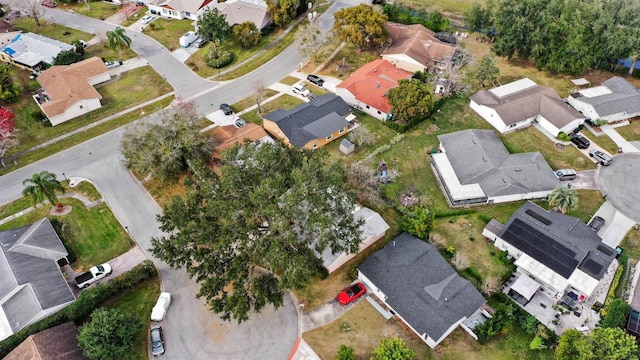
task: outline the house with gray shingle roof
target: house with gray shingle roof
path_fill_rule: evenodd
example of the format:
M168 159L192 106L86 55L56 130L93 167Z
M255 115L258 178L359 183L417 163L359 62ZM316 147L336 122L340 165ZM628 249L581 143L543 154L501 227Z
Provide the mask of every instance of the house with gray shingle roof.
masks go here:
M279 109L263 116L263 127L270 134L276 138L281 140L288 146L292 146L296 148L316 149L348 133L350 123L347 119L352 115L352 108L340 97L333 94L326 94L289 110Z
M551 88L540 86L528 78L524 78L489 90L482 90L471 96L470 107L500 132L505 133L529 126L536 121L541 127L554 136L557 136L560 132L569 133L585 121L585 116L574 109Z
M260 30L270 23L271 17L267 10L267 5L265 0L229 0L227 1L218 3L214 5L220 12L226 16L226 20L230 27L232 26L246 22L253 22L257 27Z
M567 99L568 103L585 116L594 120L600 119L610 122L618 121L640 116L640 91L632 84L626 80L620 77L613 77L603 82L601 86L598 86L579 90L571 94Z
M25 327L42 319L64 308L75 300L75 296L62 274L60 266L68 263L68 253L47 217L33 224L0 232L0 340L6 338Z
M492 130L470 129L447 134L439 135L441 153L431 154L433 167L451 205L456 206L478 203L497 203L540 198L544 198L560 183L553 171L542 155L538 152L510 154L496 135Z
M461 277L457 273L432 245L407 233L403 233L380 250L372 254L357 268L359 280L367 287L369 294L373 294L380 300L430 347L434 348L459 326L477 339L472 330L479 321L475 320L471 323L465 320L481 318L483 313L487 317L484 308L486 301L479 291L467 280Z
M30 336L19 345L4 358L4 360L89 360L83 353L78 344L77 336L79 332L75 324L70 321L37 333Z

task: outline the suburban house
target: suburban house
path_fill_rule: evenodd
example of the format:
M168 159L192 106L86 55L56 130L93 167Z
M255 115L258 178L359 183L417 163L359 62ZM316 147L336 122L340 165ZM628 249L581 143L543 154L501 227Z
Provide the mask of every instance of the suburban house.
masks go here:
M32 71L39 71L45 67L45 64L52 64L54 59L60 52L72 50L74 46L33 33L20 33L7 45L1 48L0 55L0 61L7 62L19 67Z
M110 80L109 70L101 59L96 56L73 64L54 66L44 71L37 79L42 89L34 97L40 108L49 120L52 127L95 110L102 106L100 101L102 97L94 87L94 85Z
M640 116L640 91L632 84L626 80L620 77L613 77L603 82L601 86L598 86L579 90L571 94L567 99L568 103L578 111L582 113L584 117L590 118L594 120L604 120L611 122L628 119L634 117Z
M260 31L271 22L271 17L267 10L267 5L265 0L229 0L227 1L215 4L215 6L222 14L226 15L226 20L229 25L232 26L246 22L253 22Z
M78 329L74 323L70 321L56 326L32 335L25 340L6 356L3 360L89 360L83 354L82 349L79 348L77 339Z
M4 339L27 326L40 320L62 309L74 301L75 297L63 275L60 267L68 263L68 253L53 227L47 218L43 218L36 223L0 232L0 340Z
M289 110L279 109L263 116L263 127L267 132L287 145L297 148L316 149L344 135L349 131L350 121L355 120L351 107L337 95L327 94L316 98L308 102L297 106Z
M477 340L477 336L473 332L473 328L490 316L485 307L486 301L478 290L467 280L461 277L457 273L432 245L407 233L403 233L384 247L367 258L358 268L358 278L367 288L370 294L374 295L430 347L434 348L459 326Z
M441 152L432 154L432 166L440 182L451 205L456 206L478 203L499 203L529 199L544 198L560 183L553 171L542 155L538 152L510 154L500 140L492 130L470 129L447 134L439 135Z
M214 5L218 1L212 0L150 0L145 3L149 10L152 14L157 14L163 16L180 20L185 19L198 20L199 16L208 8Z
M528 78L524 78L489 90L482 90L471 97L470 107L500 132L504 133L526 127L535 122L542 128L553 136L557 136L561 132L570 133L584 121L585 117L573 108L558 95L554 89L538 85Z
M207 133L216 140L217 144L211 157L216 160L220 160L221 154L224 150L231 148L237 145L242 146L247 140L252 142L259 141L273 141L271 137L267 134L263 128L258 125L251 123L247 123L247 124L239 128L233 125L229 125L219 126Z
M595 232L579 219L557 212L545 210L533 203L528 202L516 210L504 225L493 218L483 230L483 235L493 242L498 249L506 251L508 256L514 259L517 267L515 280L510 286L507 294L523 306L527 304L538 294L557 301L561 300L571 306L574 302L580 304L587 302L615 259L616 250L603 243L601 238ZM536 305L541 301L535 300Z
M452 59L457 47L455 44L444 42L437 38L434 32L420 24L409 25L387 22L385 26L390 35L391 44L383 51L381 55L383 59L388 61L395 66L399 68L413 73L417 71L424 71L443 70L451 67Z
M358 205L354 211L353 216L356 221L362 220L363 224L360 228L362 241L357 252L351 254L345 253L333 254L329 248L325 249L321 255L325 268L331 273L361 252L384 236L389 228L389 226L381 216L380 214L368 208Z
M12 25L3 19L0 19L0 47L4 47L4 46L9 44L15 39L18 34L20 34L20 30L15 29Z
M402 79L411 79L412 73L395 67L388 61L382 59L378 59L364 65L355 71L345 80L341 83L337 85L335 93L344 99L348 104L357 108L381 120L386 120L391 112L391 107L386 96L389 89L398 86L398 81Z

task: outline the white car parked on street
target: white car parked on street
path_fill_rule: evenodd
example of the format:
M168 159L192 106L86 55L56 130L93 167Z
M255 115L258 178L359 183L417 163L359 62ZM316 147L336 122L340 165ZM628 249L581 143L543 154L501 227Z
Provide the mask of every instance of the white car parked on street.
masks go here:
M153 307L151 315L151 320L158 322L163 320L169 307L171 303L171 294L167 292L162 292L160 295L158 300L155 306Z

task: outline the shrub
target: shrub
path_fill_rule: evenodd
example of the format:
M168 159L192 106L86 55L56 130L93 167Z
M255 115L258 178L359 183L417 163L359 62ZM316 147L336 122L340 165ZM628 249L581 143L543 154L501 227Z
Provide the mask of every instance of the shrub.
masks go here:
M354 349L354 348L341 344L338 352L335 358L337 360L355 360Z
M234 54L231 52L224 49L220 47L216 47L211 50L209 54L205 57L205 61L207 65L213 68L221 68L231 63L234 59Z
M472 267L467 267L462 271L462 275L468 277L472 278L478 281L482 281L482 277L478 271L474 268Z
M445 96L434 102L433 106L430 110L424 117L416 118L409 121L407 123L401 124L391 120L389 121L382 121L386 126L400 133L404 133L410 130L422 122L428 119L442 107L446 101Z

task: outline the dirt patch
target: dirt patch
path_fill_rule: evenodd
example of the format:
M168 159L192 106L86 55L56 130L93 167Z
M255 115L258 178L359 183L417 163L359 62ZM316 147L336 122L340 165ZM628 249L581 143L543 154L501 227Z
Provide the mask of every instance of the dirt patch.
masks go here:
M430 127L429 125L425 131L425 134L428 135L436 132L440 130L440 128L435 124L431 124Z

